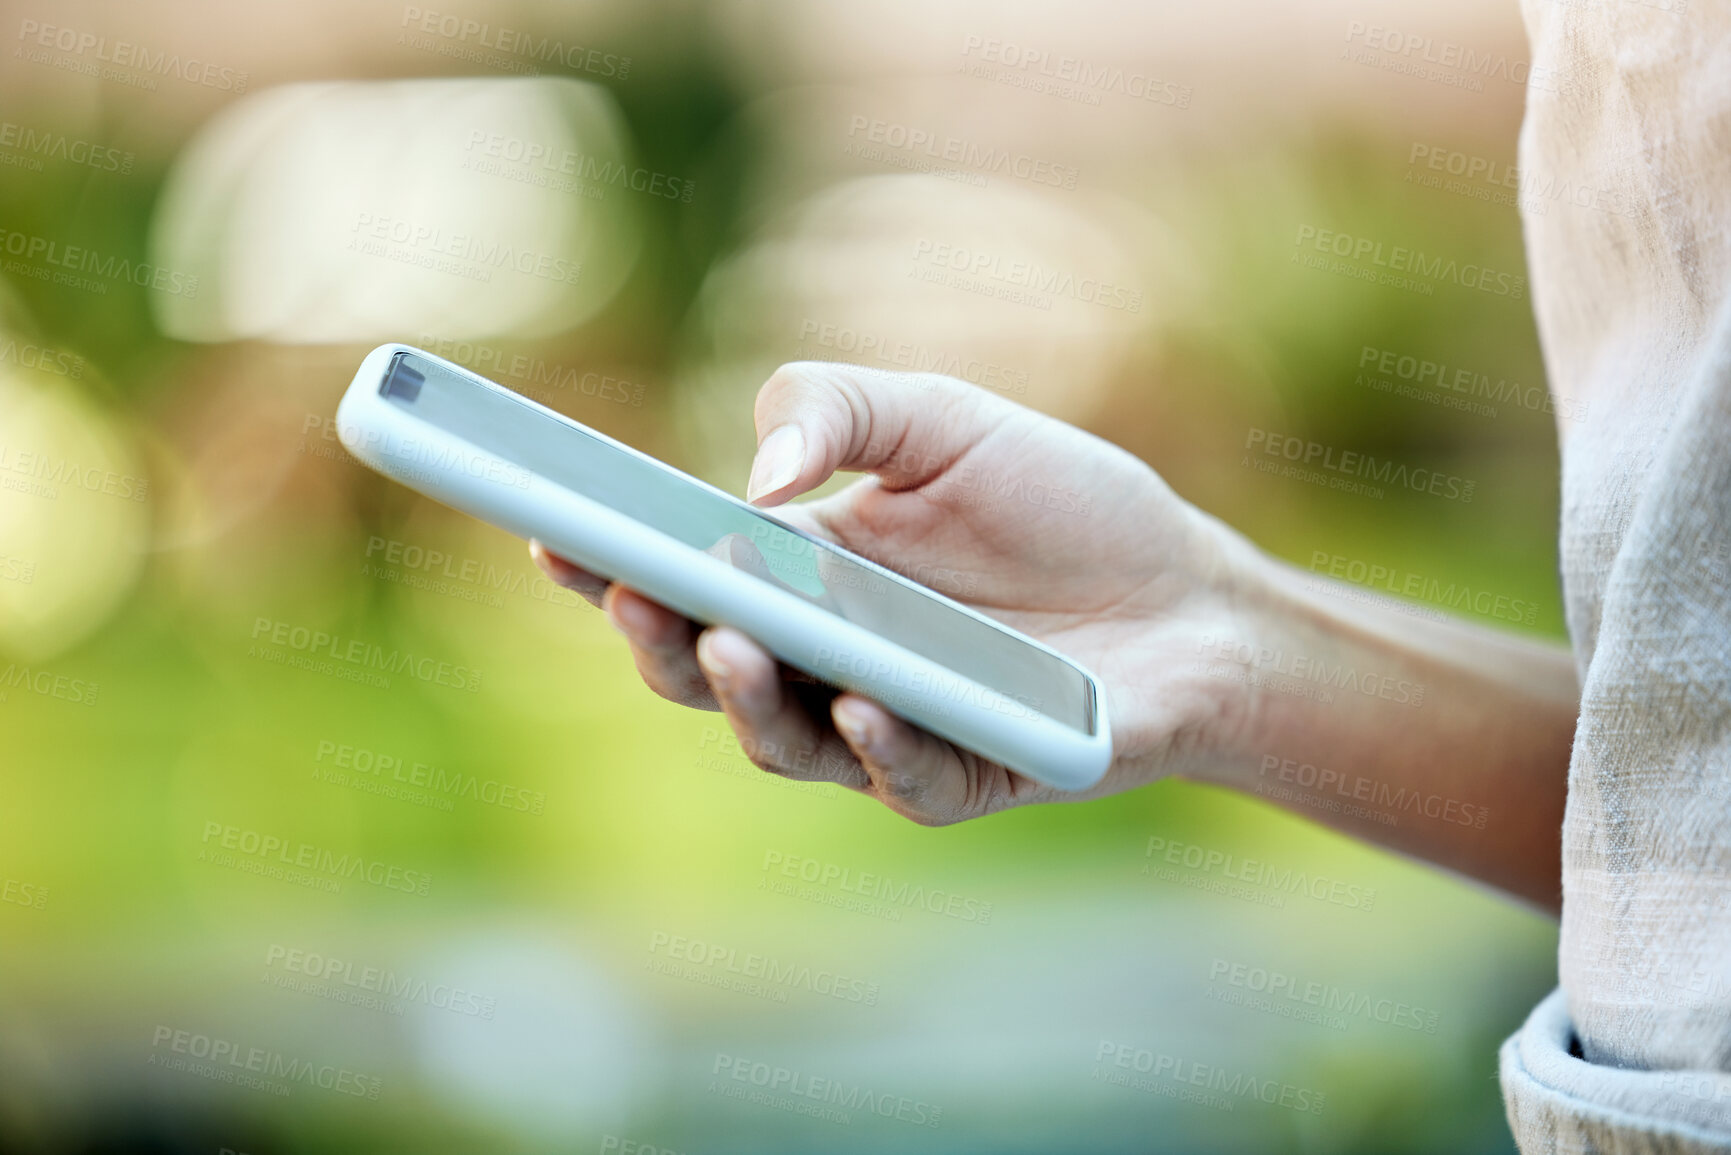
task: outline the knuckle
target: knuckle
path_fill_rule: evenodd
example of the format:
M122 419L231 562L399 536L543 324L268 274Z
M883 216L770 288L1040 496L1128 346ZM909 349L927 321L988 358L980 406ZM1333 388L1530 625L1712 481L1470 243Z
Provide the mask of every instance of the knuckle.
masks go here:
M758 393L756 407L760 416L770 407L809 388L815 370L820 363L805 361L796 361L782 364L772 372Z
M811 370L823 363L807 360L798 360L783 363L774 370L768 380L768 386L783 389L804 384L810 376Z

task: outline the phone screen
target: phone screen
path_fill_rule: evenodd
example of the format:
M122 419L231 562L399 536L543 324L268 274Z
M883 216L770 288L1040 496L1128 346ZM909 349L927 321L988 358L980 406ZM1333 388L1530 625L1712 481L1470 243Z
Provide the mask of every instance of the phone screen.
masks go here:
M419 418L529 472L611 508L996 691L1049 718L1087 734L1095 732L1091 684L1077 669L994 625L957 611L918 585L771 518L743 502L705 487L673 468L618 448L571 420L538 409L509 392L487 388L435 361L409 353L395 354L379 390L388 401L413 411Z

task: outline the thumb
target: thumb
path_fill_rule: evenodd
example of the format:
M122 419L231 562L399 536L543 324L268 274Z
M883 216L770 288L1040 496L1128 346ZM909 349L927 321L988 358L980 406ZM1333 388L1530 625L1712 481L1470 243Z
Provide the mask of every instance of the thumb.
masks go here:
M817 486L839 470L873 472L888 489L916 488L938 476L1020 407L946 375L887 372L842 363L796 362L780 367L757 395L754 417L760 442L747 490L748 501L764 506L778 505Z

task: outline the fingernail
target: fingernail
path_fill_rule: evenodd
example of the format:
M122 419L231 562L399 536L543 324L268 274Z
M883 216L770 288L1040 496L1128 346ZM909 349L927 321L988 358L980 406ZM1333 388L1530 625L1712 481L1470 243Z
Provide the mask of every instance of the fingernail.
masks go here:
M839 731L852 747L858 749L867 746L870 740L870 729L866 719L857 713L856 708L847 703L840 703L832 710L832 715Z
M548 576L550 580L557 580L552 560L550 555L543 544L537 539L531 538L529 542L529 551L534 562L541 571Z
M531 539L529 545L532 560L552 584L568 589L578 588L572 577L572 567L548 551L543 543L536 539Z
M772 431L760 445L756 455L747 489L747 499L754 502L766 494L772 493L790 484L797 479L805 465L806 445L802 430L796 425L784 425Z
M700 664L716 690L725 692L734 678L734 669L716 651L714 635L706 632L698 639L697 654Z

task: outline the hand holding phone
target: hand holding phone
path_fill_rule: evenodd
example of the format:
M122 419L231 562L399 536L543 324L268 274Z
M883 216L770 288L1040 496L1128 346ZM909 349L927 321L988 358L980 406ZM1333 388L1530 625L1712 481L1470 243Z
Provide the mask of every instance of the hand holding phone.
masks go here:
M647 686L671 701L694 708L724 711L745 752L764 769L795 779L833 781L875 796L910 819L929 825L950 823L1025 803L1099 796L1190 767L1189 756L1206 756L1204 730L1217 714L1222 687L1196 675L1199 630L1216 630L1217 588L1235 538L1177 497L1143 462L1104 441L963 382L935 375L888 373L841 364L797 363L781 368L760 391L755 409L760 448L747 493L791 524L913 577L1074 658L1101 677L1113 722L1111 767L1099 782L1078 793L1054 788L920 729L865 696L837 692L780 663L737 629L701 627L643 594L605 581L538 546L534 555L550 577L604 608L630 645ZM784 506L839 470L870 474L830 497Z

